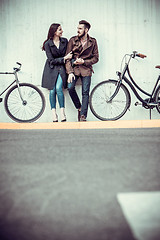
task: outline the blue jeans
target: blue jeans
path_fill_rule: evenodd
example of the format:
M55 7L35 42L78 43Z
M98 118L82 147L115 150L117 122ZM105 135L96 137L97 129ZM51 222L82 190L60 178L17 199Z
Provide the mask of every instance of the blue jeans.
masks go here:
M57 95L60 108L64 108L64 101L63 86L63 81L60 75L61 74L59 74L55 85L53 89L54 90L50 90L49 98L51 107L51 109L56 108L56 95Z
M76 91L75 88L76 83L79 77L79 76L75 76L75 80L74 80L70 83L68 83L68 88L69 94L77 110L81 108L81 115L85 115L83 116L87 117L88 107L89 99L89 95L91 80L91 76L84 76L86 77L80 76L82 82L82 105L81 103L78 96Z

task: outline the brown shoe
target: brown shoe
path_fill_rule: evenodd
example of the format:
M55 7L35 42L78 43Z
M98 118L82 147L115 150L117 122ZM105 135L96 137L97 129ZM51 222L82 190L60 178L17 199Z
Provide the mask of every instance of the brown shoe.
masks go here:
M80 120L81 122L86 121L86 117L83 115L81 115Z
M81 115L81 111L79 109L78 111L78 121L80 121Z

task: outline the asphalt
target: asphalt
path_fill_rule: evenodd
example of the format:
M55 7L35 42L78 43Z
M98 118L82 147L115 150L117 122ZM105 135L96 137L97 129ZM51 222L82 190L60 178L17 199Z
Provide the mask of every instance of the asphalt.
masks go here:
M124 194L148 192L160 192L160 150L159 146L160 140L160 129L156 127L152 128L131 128L82 129L0 129L0 239L3 240L118 240L141 240L133 226L128 220L121 204ZM151 228L149 231L151 236L150 240L158 240L160 232L156 232ZM157 205L151 206L158 209ZM152 218L149 222L153 222ZM136 206L140 205L141 201Z

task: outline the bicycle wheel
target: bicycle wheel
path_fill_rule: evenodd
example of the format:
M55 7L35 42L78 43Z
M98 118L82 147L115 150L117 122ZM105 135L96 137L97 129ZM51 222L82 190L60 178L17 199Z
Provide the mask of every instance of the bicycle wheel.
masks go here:
M31 84L27 83L20 83L18 89L17 85L10 88L5 97L5 99L4 103L5 109L10 118L17 122L33 122L37 120L43 113L45 108L45 99L43 93L35 86ZM19 91L19 89L22 97L22 100L20 96Z
M112 101L108 102L108 100L113 94L114 93L117 86L118 81L114 80L106 80L96 85L93 89L90 96L90 108L93 114L99 119L104 121L111 120L116 120L122 117L126 112L130 105L131 100L129 92L127 88L122 84L121 85L119 91Z
M155 101L158 102L159 101L160 102L160 86L159 86L156 91L155 96ZM160 113L160 103L156 106L157 111Z

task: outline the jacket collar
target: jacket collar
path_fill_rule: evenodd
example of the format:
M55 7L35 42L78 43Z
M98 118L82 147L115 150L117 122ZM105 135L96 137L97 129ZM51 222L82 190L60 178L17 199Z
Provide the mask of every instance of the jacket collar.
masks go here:
M48 42L50 46L55 46L55 45L52 39L49 39ZM60 45L62 42L62 45L65 41L64 38L60 38Z
M88 34L87 36L87 40L92 42L92 40L90 36ZM80 39L77 35L75 38L75 41L80 41Z
M79 55L83 55L81 54L92 45L92 38L88 35L87 34L88 41L87 42L81 50L79 54ZM77 35L75 38L76 45L80 47L81 45L82 47L80 40L80 39Z

